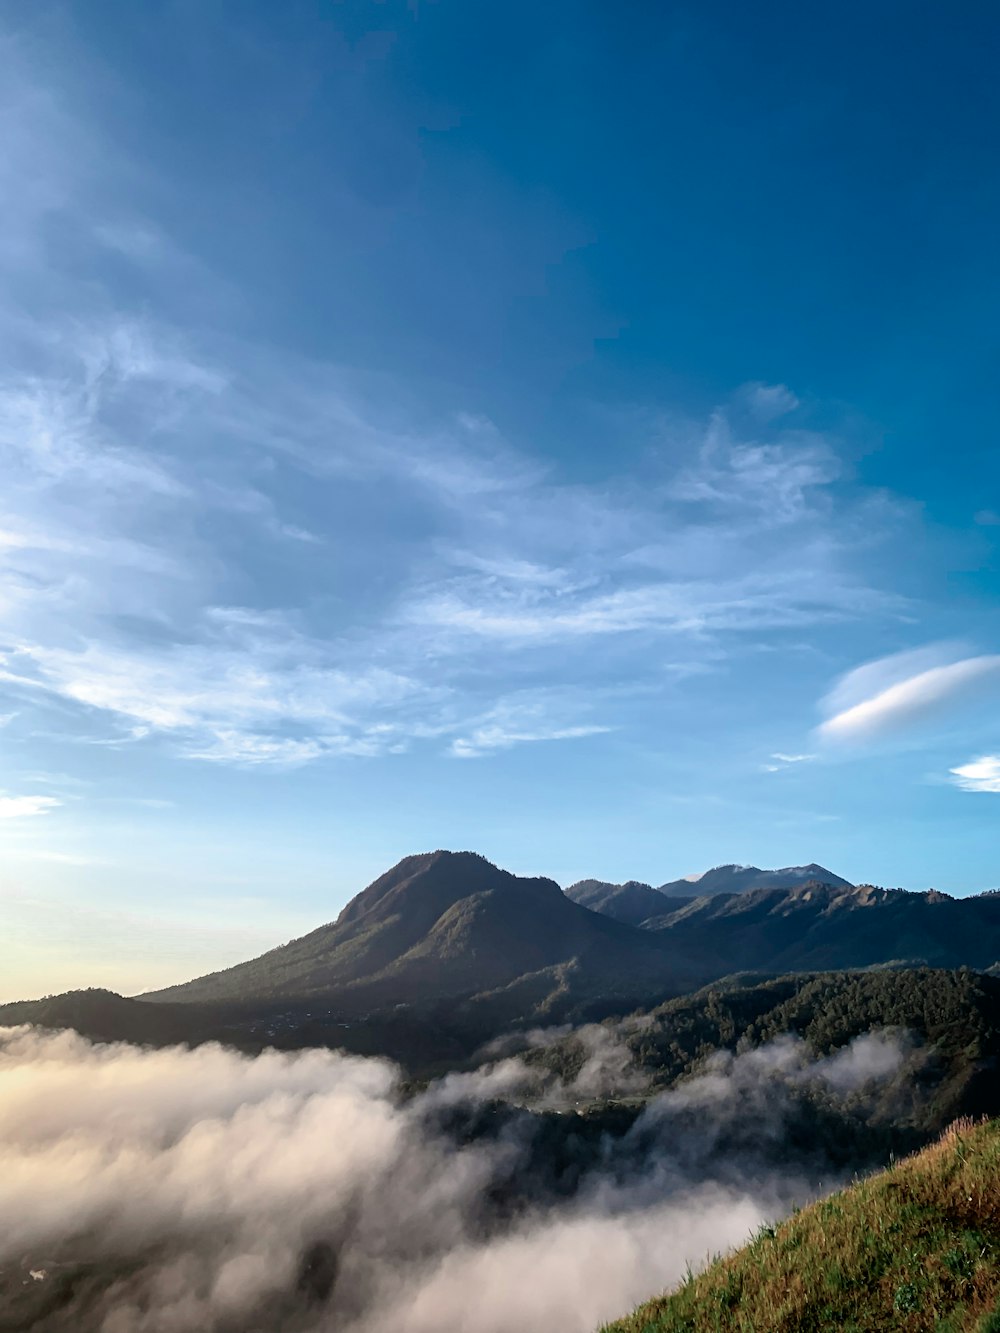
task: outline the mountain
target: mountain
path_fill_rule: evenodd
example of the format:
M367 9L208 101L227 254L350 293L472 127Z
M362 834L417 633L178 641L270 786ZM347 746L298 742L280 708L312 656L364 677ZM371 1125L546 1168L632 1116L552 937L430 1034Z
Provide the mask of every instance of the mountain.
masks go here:
M771 872L725 867L708 872L710 894L669 897L661 890L634 883L614 885L584 880L566 893L596 911L672 938L679 954L701 970L705 979L750 971L771 974L921 964L947 968L967 966L982 970L996 968L1000 959L1000 893L986 893L959 900L933 890L921 893L863 885L853 886L818 867L825 878L784 885L753 886L750 875L783 879L817 868L811 866ZM718 885L733 880L739 886L731 892L719 892Z
M698 967L676 953L669 935L640 931L572 902L551 879L515 877L472 852L439 851L405 858L351 901L332 923L235 967L144 996L145 1001L218 1002L332 996L343 1011L366 1012L377 1006L478 999L480 1010L509 1013L512 1018L563 1012L588 998L628 1005L643 997L673 995L699 979Z
M0 1026L14 1026L26 1023L53 1030L71 1029L96 1042L124 1042L147 1045L169 1045L194 1041L206 1036L218 1036L218 1013L196 1005L151 1004L98 988L91 988L43 998L0 1005Z
M49 1027L73 1027L93 1037L150 1042L221 1040L241 1048L335 1046L366 1054L385 1054L424 1074L463 1062L484 1042L512 1028L599 1019L656 1005L718 979L749 972L769 976L922 965L995 971L1000 960L1000 894L955 900L943 894L813 882L692 898L668 898L650 885L585 882L565 893L549 879L517 877L472 853L439 851L405 858L351 901L334 922L235 967L131 1000L95 991L0 1007L0 1022L36 1022Z
M579 881L564 890L570 899L593 910L633 925L640 925L664 912L664 897L671 900L750 892L757 889L797 888L812 881L844 888L852 887L847 881L814 862L806 866L764 870L751 866L725 865L656 887L634 880L619 884L590 879Z
M848 881L814 862L804 866L765 870L752 866L728 864L715 867L699 875L690 876L658 886L658 892L669 897L700 897L721 894L743 893L757 889L771 889L792 888L811 882L830 884L844 888L852 887Z
M808 882L792 889L760 889L679 902L673 909L644 923L644 929L668 935L679 947L718 975L742 971L822 971L918 962L940 967L966 966L985 970L1000 959L1000 895L986 894L959 900L935 891L919 893L870 886L842 887Z
M665 906L663 896L659 891L646 884L636 881L616 884L590 879L574 883L565 890L566 896L576 903L617 920L638 926L650 917L663 914Z
M751 1329L788 1333L795 1331L900 1329L992 1333L1000 1328L1000 1213L997 1202L1000 1185L1000 1121L982 1124L958 1123L924 1151L797 1213L777 1226L764 1226L746 1247L689 1276L677 1290L650 1301L619 1322L607 1326L603 1333L731 1333Z

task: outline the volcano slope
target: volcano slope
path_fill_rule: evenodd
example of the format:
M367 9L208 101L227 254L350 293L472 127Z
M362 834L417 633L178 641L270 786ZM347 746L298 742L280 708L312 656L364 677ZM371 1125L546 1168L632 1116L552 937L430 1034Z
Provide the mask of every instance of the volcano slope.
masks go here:
M689 989L703 978L703 969L666 934L641 931L573 903L552 880L511 875L475 853L439 851L405 858L351 901L332 923L235 967L145 996L145 1001L192 1002L254 1002L315 997L333 998L342 1013L363 1013L380 1006L472 1001L478 1013L509 1021L525 1019L537 1021L581 1015L590 1002L615 1012Z

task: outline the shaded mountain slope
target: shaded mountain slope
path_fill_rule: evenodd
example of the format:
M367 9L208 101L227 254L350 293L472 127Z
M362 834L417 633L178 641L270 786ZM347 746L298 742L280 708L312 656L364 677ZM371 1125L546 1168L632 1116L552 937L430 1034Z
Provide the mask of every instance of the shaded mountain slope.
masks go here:
M662 914L665 909L664 897L659 891L646 884L636 881L616 884L589 879L574 883L565 890L566 896L575 902L592 910L632 925L640 925L648 918Z
M743 970L782 971L817 971L919 962L941 967L968 966L984 970L1000 959L1000 894L958 899L936 892L916 893L863 886L842 888L808 883L793 889L754 890L679 903L674 910L644 922L645 928L666 934L720 975Z
M34 1025L53 1030L71 1029L96 1042L126 1042L142 1045L160 1046L195 1042L209 1038L223 1036L218 1009L212 1006L172 1004L155 1005L99 988L91 988L46 997L40 1000L14 1002L0 1005L0 1026Z
M927 1150L798 1213L775 1227L764 1227L748 1245L692 1276L675 1292L653 1300L606 1329L605 1333L741 1333L762 1329L772 1333L824 1333L828 1330L907 1330L918 1333L994 1333L1000 1326L1000 1122L977 1125L958 1124Z
M577 997L619 994L626 997L675 994L703 975L688 959L677 957L669 937L636 930L571 902L552 880L521 878L503 871L474 853L438 852L405 858L347 905L336 921L246 963L145 997L152 1000L229 1001L285 996L338 995L342 1003L361 1007L495 993L537 977L541 991L562 991Z
M806 866L764 871L754 866L726 865L716 867L700 875L669 882L657 888L635 880L619 884L591 879L579 881L565 890L567 896L590 909L634 925L641 925L673 908L675 901L745 893L763 889L796 889L807 883L822 883L845 889L852 887L848 881L819 865L812 863Z

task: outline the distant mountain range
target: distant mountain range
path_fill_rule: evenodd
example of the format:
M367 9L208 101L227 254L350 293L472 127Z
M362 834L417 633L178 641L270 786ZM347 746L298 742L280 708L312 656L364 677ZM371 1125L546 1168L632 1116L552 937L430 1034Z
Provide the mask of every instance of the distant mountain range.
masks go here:
M690 898L749 892L756 889L794 888L807 883L820 883L846 888L852 887L849 882L818 864L812 863L804 866L765 870L752 866L728 864L715 867L703 873L668 882L656 887L634 880L619 884L590 879L579 881L566 889L566 894L574 901L619 920L638 926L651 917L661 915L664 909L662 899Z
M693 881L675 881L658 889L636 882L614 885L585 880L564 892L550 879L516 877L473 853L439 851L405 858L351 901L335 921L245 963L129 1001L100 990L0 1007L0 1021L76 1027L94 1036L160 1042L216 1037L240 1045L343 1045L364 1053L386 1053L427 1067L464 1057L482 1041L514 1027L596 1019L658 1004L735 973L780 974L924 965L994 971L1000 957L1000 894L955 900L946 895L855 886L817 865L768 871L752 867L719 867Z

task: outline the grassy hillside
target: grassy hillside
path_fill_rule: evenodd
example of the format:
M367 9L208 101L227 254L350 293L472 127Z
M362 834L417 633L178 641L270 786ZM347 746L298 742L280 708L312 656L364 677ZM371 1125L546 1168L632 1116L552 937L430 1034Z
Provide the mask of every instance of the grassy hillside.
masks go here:
M626 1318L607 1327L605 1333L815 1333L825 1330L906 1330L939 1333L1000 1333L1000 1122L958 1122L936 1144L878 1174L796 1214L775 1228L764 1228L749 1245L691 1277L676 1291L646 1304Z

